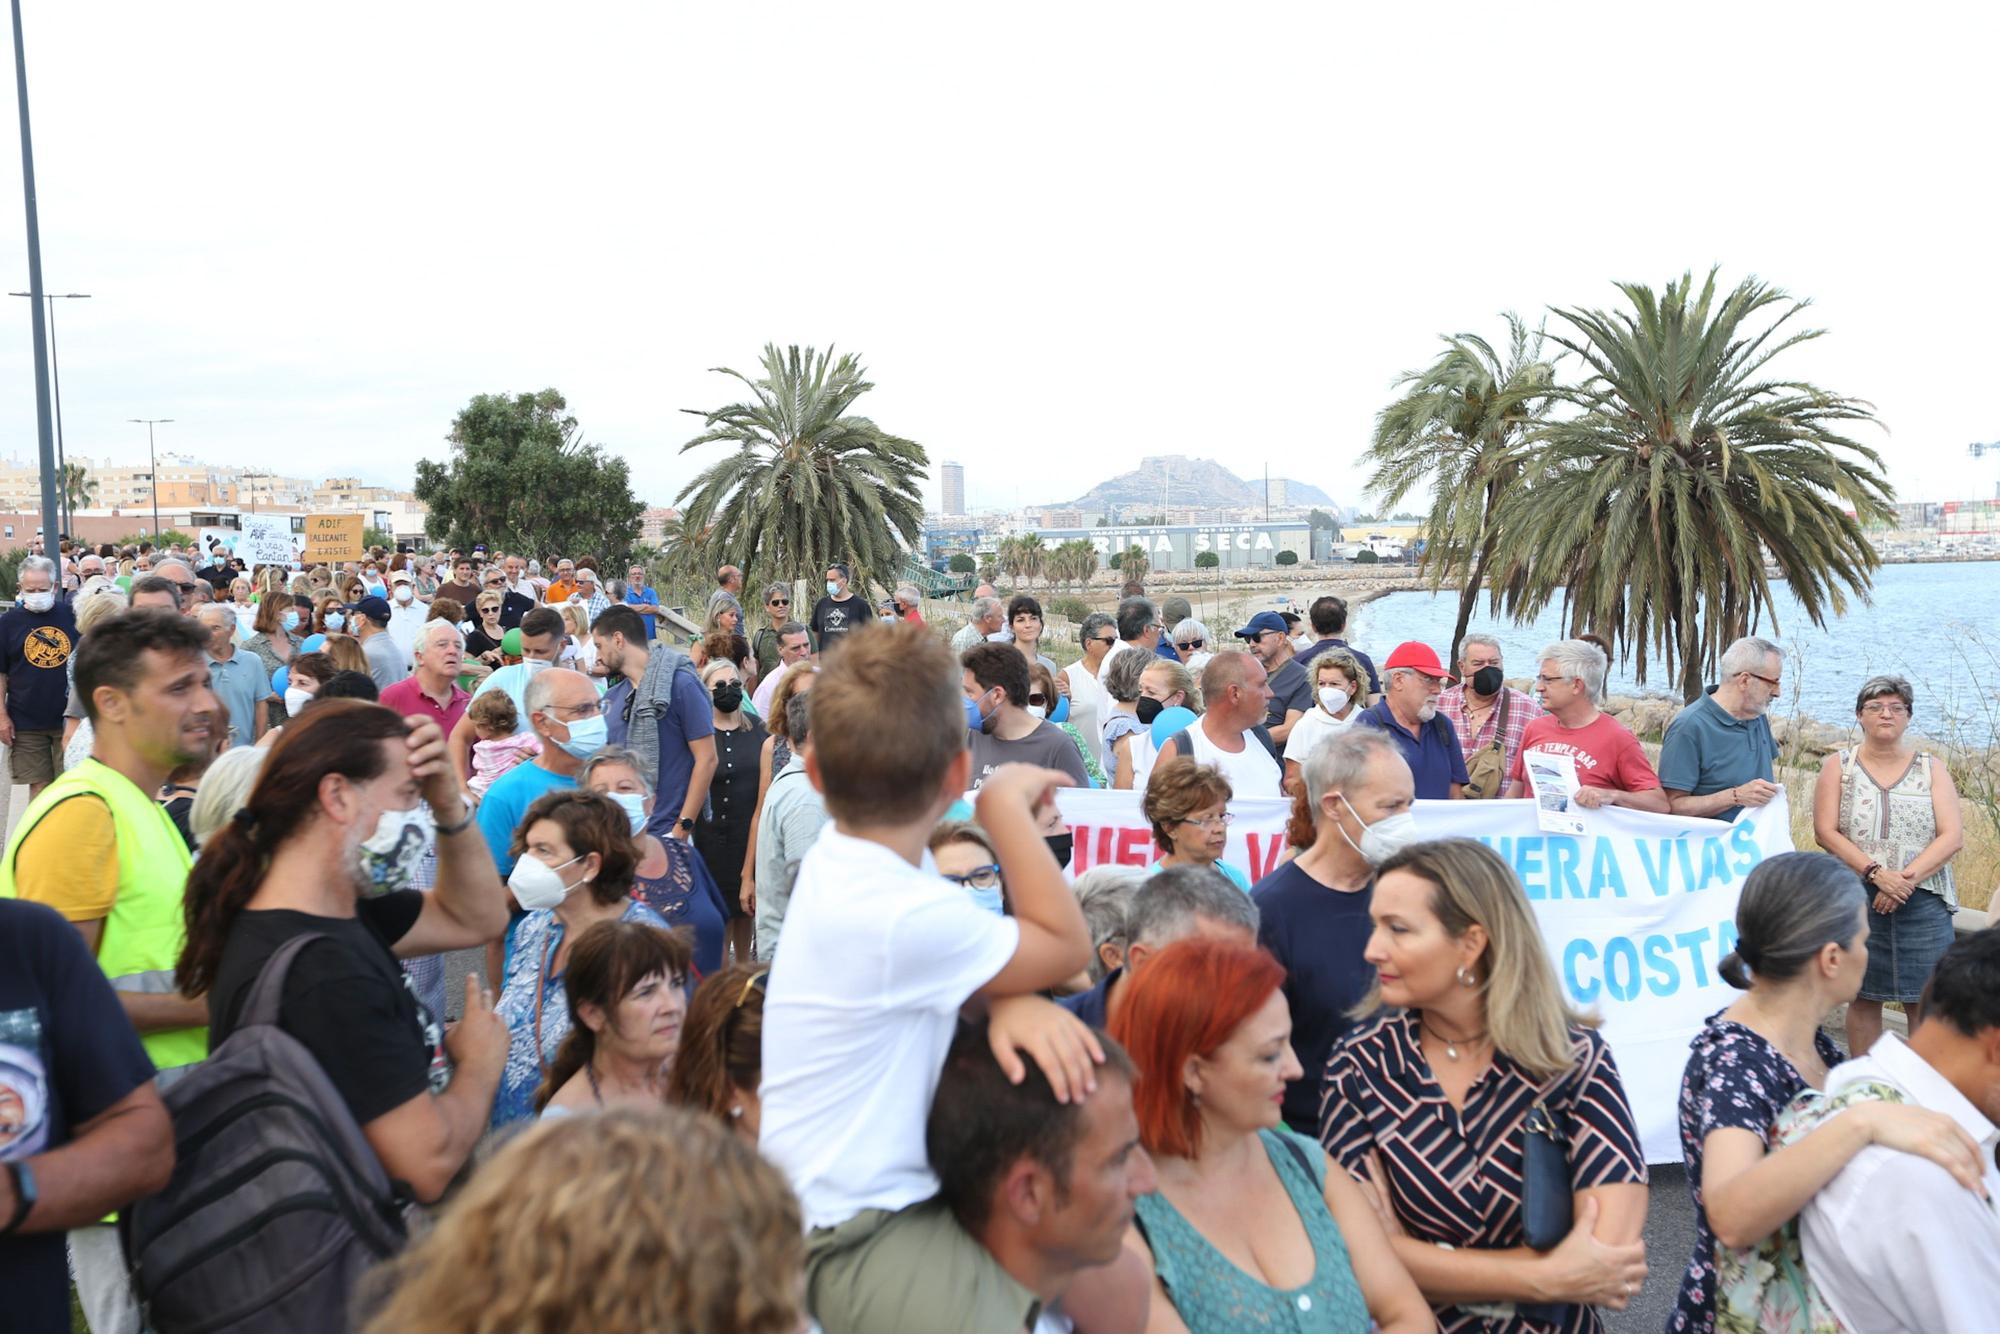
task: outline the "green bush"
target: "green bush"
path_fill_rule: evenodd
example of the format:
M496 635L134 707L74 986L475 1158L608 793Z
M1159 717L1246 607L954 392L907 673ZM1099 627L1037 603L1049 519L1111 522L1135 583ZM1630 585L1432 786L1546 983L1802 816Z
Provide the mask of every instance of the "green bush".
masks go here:
M1298 556L1295 550L1285 549L1277 552L1275 558L1275 564L1279 566L1294 566L1298 564Z
M956 553L949 558L948 565L949 571L955 574L971 574L976 572L977 566L973 557L965 553Z
M24 547L0 554L0 599L12 600L15 596L18 588L18 575L20 564L29 554Z
M1124 555L1124 552L1114 552L1110 554L1106 563L1109 569L1118 570L1121 568Z
M1220 558L1218 553L1212 550L1195 553L1194 566L1199 569L1212 569L1220 566Z
M1360 564L1371 564L1378 563L1380 558L1373 549L1364 548L1355 555L1353 563Z
M1062 617L1078 624L1090 614L1091 608L1084 600L1075 596L1065 595L1046 599L1044 603L1045 612L1050 618Z

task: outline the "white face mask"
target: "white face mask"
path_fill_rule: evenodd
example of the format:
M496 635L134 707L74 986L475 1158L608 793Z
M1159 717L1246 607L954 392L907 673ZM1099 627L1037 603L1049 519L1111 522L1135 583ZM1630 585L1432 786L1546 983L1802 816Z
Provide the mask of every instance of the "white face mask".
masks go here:
M407 584L398 584L395 589L394 597L397 602L407 604L413 600L413 588Z
M603 794L624 810L628 817L634 836L643 830L647 821L644 795L637 793L614 793Z
M314 697L314 693L299 687L288 687L284 694L284 702L288 716L296 716Z
M55 600L55 594L51 591L24 593L20 599L24 608L33 613L44 613L52 610Z
M552 909L559 905L576 886L564 882L559 873L562 868L582 859L583 853L553 868L531 856L523 855L508 878L508 887L525 912Z
M1025 706L1025 711L1031 716L1037 719L1046 719L1047 709L1045 705L1031 705Z
M1348 704L1352 697L1351 690L1338 686L1323 686L1318 688L1317 695L1319 702L1327 712L1337 714Z
M1379 867L1404 848L1422 840L1414 814L1407 810L1383 818L1371 825L1364 822L1362 835L1358 846L1347 834L1343 826L1339 832L1371 867ZM1359 822L1360 816L1342 794L1339 798Z

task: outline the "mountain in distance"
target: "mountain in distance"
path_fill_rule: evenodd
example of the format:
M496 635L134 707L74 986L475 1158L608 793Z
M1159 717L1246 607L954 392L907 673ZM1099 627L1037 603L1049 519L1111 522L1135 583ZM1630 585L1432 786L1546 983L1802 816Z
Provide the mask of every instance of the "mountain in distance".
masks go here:
M1265 503L1263 478L1245 481L1214 460L1174 455L1144 457L1137 468L1103 482L1062 507L1101 512L1112 508L1152 510L1187 505L1223 508L1253 507ZM1286 480L1285 499L1289 505L1332 507L1334 503L1325 492L1304 482L1274 476L1271 480L1275 497L1279 480Z

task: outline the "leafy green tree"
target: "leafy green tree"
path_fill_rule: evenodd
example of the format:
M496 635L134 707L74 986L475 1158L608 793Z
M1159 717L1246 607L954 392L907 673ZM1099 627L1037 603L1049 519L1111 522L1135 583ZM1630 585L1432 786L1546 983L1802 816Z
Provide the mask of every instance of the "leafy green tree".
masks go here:
M483 541L492 549L535 555L595 555L614 564L622 562L637 537L643 503L632 494L627 462L584 440L559 391L547 388L537 393L477 395L458 413L447 436L451 454L446 462L418 461L414 492L431 509L425 527L431 539L466 550Z
M1880 559L1863 529L1894 514L1879 454L1845 433L1854 424L1878 424L1868 403L1775 373L1773 359L1823 331L1791 326L1807 303L1752 278L1718 295L1714 269L1698 290L1688 273L1659 292L1638 283L1618 284L1629 306L1614 311L1567 309L1555 312L1574 332L1553 340L1577 355L1591 373L1585 383L1559 391L1570 412L1536 427L1532 468L1504 498L1493 520L1503 539L1494 557L1495 605L1524 620L1562 596L1571 630L1595 629L1632 653L1639 682L1655 654L1693 703L1722 650L1758 620L1781 632L1767 566L1775 568L1814 625L1845 610L1848 592L1865 593Z
M1115 571L1122 571L1123 564L1126 552L1113 552L1108 557L1107 564L1108 568Z
M848 562L860 587L871 577L892 580L904 550L915 546L921 533L927 454L919 443L893 435L851 409L873 386L856 356L767 344L762 355L763 375L755 379L729 368L715 368L748 386L750 398L709 411L685 410L704 419L704 431L682 446L683 453L717 442L734 446L732 454L706 468L680 493L685 525L710 563L725 555L745 568L751 579L811 577L815 582L829 562Z
M1277 552L1274 559L1277 566L1285 567L1296 566L1299 560L1297 551L1287 548Z
M1367 460L1375 468L1368 484L1386 513L1413 490L1428 484L1434 497L1425 524L1429 540L1422 563L1434 591L1453 581L1459 588L1457 616L1447 661L1455 662L1497 542L1493 511L1523 472L1526 436L1554 404L1554 364L1543 356L1544 333L1509 312L1507 351L1503 357L1484 339L1466 332L1444 338L1445 350L1427 369L1406 373L1397 383L1404 392L1381 412Z
M1220 566L1220 558L1217 552L1210 550L1197 552L1194 558L1194 566L1199 569L1214 569Z
M380 547L393 552L396 547L396 540L392 531L371 525L364 526L362 544L364 548Z
M962 552L953 554L948 561L948 568L950 572L957 574L972 574L976 572L977 564L971 555Z

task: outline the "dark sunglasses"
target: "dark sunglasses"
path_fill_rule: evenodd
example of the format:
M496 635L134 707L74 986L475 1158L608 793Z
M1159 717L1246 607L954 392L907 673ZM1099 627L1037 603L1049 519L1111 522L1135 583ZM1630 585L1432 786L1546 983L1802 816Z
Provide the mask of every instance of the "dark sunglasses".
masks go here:
M790 604L788 599L772 599L767 602L767 606L778 607L788 607Z
M1177 647L1192 650L1199 650L1205 647L1205 639L1191 639L1193 640L1177 641Z
M1107 638L1094 638L1090 642L1105 646L1109 646L1118 642L1115 636Z
M1048 699L1045 694L1038 692L1028 694L1027 701L1029 705L1037 705L1046 707L1048 703Z

